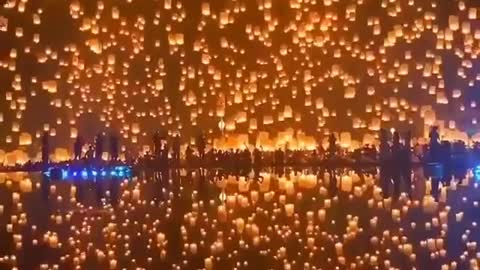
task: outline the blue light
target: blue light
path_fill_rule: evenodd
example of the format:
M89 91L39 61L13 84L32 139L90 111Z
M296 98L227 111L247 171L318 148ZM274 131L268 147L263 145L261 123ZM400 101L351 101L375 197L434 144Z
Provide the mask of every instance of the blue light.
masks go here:
M480 165L477 165L474 169L474 173L475 179L476 181L480 181Z
M66 180L70 179L71 177L75 178L80 176L84 180L90 177L98 177L96 176L106 177L111 176L117 178L127 178L131 177L132 173L131 168L127 166L120 166L110 167L99 169L88 168L84 168L80 170L75 170L67 167L62 169L58 168L52 167L47 170L42 172L46 177L50 178L55 175L61 174L61 179ZM478 174L480 180L480 165Z

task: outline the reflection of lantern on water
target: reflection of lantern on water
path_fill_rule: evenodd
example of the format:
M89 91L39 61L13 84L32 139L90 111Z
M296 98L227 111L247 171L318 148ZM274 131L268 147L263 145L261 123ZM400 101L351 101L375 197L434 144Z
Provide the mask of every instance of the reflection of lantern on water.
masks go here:
M218 124L218 126L223 136L226 126L226 125L222 117Z
M0 167L5 161L5 155L6 155L5 151L0 149Z
M237 218L235 221L236 229L238 234L242 234L244 230L245 226L245 222L243 218Z
M213 260L210 258L205 258L204 261L204 265L206 270L210 270L213 269Z
M285 207L285 212L287 217L289 217L293 216L294 212L294 205L292 204L287 204L283 207Z
M227 198L227 196L224 190L222 188L222 190L219 195L219 198L222 203L226 203L225 202Z
M137 188L135 188L132 193L132 200L135 201L139 201L140 199L140 190Z
M22 180L20 183L20 191L23 193L28 193L32 191L32 187L33 187L31 180L27 178L27 179Z
M345 192L351 192L353 188L352 178L349 176L348 176L344 175L346 176L342 176L341 181L341 190Z

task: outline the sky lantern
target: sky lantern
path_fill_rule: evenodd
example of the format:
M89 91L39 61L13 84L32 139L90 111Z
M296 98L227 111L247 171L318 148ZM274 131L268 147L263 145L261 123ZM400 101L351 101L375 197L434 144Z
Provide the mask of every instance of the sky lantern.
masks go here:
M373 118L370 123L369 125L369 129L372 131L379 131L381 127L381 120L378 118Z
M347 99L351 99L355 98L356 93L355 88L351 87L347 87L345 90L344 98Z
M350 147L352 142L351 135L349 132L342 132L340 135L340 145L344 148L348 148Z
M459 20L458 16L452 15L451 14L448 18L448 22L449 28L451 31L455 31L459 30Z
M429 126L433 126L436 120L436 115L434 111L430 110L426 110L424 114L424 117L425 125Z
M71 127L70 130L70 138L73 139L77 138L78 136L78 129L74 127Z
M4 17L5 16L0 16L0 31L2 32L6 32L8 29L8 18Z
M206 2L203 2L201 7L202 11L202 15L207 17L211 15L211 13L210 4Z
M19 145L22 146L27 146L32 144L32 137L29 133L23 132L22 132L19 137Z
M131 129L132 133L136 135L139 134L140 134L140 127L139 123L133 123L131 127Z

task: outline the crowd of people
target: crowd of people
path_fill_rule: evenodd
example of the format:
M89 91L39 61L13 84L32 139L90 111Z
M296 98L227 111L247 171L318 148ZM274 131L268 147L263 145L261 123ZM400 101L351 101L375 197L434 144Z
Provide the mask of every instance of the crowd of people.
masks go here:
M169 137L161 132L156 132L152 138L152 151L147 151L144 156L137 157L131 156L125 157L125 162L132 165L138 163L148 166L160 168L173 167L210 167L223 168L246 167L321 166L326 164L335 165L380 165L391 168L391 175L405 178L406 172L411 170L412 163L442 163L448 168L458 164L458 157L470 154L480 160L480 144L476 144L469 150L464 142L457 142L441 141L438 128L433 127L430 133L430 143L426 145L411 145L411 136L410 132L405 133L402 139L398 131L391 133L384 129L380 130L378 148L374 145L367 145L350 152L338 145L336 136L332 133L328 139L329 145L325 148L319 146L314 150L290 149L288 142L284 148L278 148L274 151L265 151L261 146L250 149L246 146L241 149L235 149L223 150L208 146L208 141L202 133L195 138L195 145L187 144L182 152L182 140L179 134ZM104 151L108 153L108 162L120 162L120 139L114 134L107 135L100 133L95 138L94 142L87 147L84 153L85 143L82 137L78 136L73 145L73 160L92 163L105 161ZM42 164L50 164L50 139L47 132L42 136Z

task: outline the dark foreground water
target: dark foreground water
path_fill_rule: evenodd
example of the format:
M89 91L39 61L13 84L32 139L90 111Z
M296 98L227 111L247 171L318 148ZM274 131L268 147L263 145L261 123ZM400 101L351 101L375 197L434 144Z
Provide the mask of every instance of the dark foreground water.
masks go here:
M211 171L187 171L183 170L145 175L131 179L49 180L41 175L23 174L0 174L0 267L24 269L283 269L402 269L476 269L480 255L477 244L480 238L479 188L471 175L451 182L449 188L441 186L437 203L430 194L431 182L425 179L421 171L416 171L412 200L404 195L397 201L382 198L375 175L359 174L347 171L337 171L337 187L332 187L332 177L324 171L304 171L264 172L259 175L230 176Z

